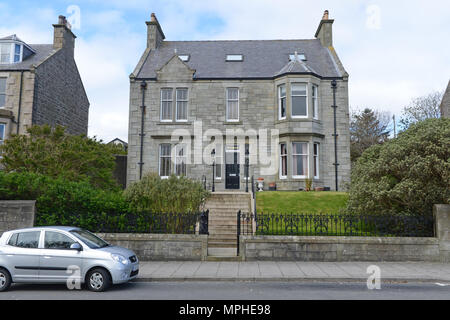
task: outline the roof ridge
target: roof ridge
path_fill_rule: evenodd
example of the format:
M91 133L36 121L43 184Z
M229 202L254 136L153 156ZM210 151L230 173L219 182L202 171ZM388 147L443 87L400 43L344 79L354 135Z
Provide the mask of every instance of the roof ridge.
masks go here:
M256 42L285 41L321 41L317 39L258 39L254 39L252 40L179 40L165 41L162 43L182 42Z

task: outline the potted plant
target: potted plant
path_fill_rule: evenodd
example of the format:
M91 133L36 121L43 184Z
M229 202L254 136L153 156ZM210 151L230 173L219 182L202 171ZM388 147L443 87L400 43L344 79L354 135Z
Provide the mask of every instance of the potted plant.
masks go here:
M269 190L272 191L276 191L276 184L275 182L271 182L270 184L269 182Z
M263 191L264 183L264 178L260 177L257 179L258 183L258 191Z

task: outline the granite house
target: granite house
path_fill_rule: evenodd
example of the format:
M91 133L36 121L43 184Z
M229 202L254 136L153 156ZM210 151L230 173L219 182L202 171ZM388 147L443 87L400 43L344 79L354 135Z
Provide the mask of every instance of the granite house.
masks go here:
M312 179L314 187L327 187L332 190L341 189L350 178L350 150L349 127L348 76L334 48L332 27L333 21L326 10L313 39L297 40L166 41L162 28L155 15L147 23L147 47L130 78L129 134L127 184L138 180L147 172L158 172L162 178L172 174L183 175L212 184L213 176L216 190L244 190L248 177L264 178L266 188L269 183L275 183L278 190L298 190L305 187L306 179ZM268 143L266 150L274 160L270 165L276 170L265 170L267 164L261 162L262 128L276 133L276 143ZM214 173L212 163L194 161L195 153L211 154L214 165ZM229 139L229 132L244 132L244 138ZM198 129L200 125L203 139L198 142ZM182 139L177 136L178 132L189 132ZM215 146L212 150L206 149L211 143ZM223 139L217 139L221 131ZM246 161L250 164L247 172Z

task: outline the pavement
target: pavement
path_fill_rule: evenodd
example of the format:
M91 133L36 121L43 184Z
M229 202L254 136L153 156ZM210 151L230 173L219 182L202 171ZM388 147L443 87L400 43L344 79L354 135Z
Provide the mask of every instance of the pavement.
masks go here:
M373 272L368 273L367 267L374 265L380 267L381 282L424 282L450 284L450 263L412 262L321 262L269 261L243 262L187 261L159 261L145 262L141 261L139 275L136 281L156 282L165 281L173 282L180 281L285 281L354 282L366 282L368 278Z

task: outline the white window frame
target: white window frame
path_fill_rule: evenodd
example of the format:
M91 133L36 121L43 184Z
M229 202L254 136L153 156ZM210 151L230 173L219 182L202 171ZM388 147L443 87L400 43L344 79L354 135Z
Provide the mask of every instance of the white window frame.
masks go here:
M0 59L0 64L11 64L18 63L22 62L23 58L23 45L19 43L13 42L0 42L0 46L3 45L10 45L9 60L8 62L1 62L1 56ZM15 48L17 44L20 48L20 52L19 61L15 62ZM0 50L0 56L1 54L1 48Z
M176 88L175 93L175 101L176 99L175 107L176 111L175 112L175 118L176 122L187 122L188 120L188 112L189 92L188 88ZM178 109L179 111L178 104L180 102L186 103L186 118L184 119L179 119L178 116ZM181 90L185 90L186 92L186 100L179 100L178 97L178 91Z
M310 169L309 164L309 144L308 142L300 141L294 141L291 146L292 148L292 167L291 165L292 171L292 177L295 179L305 179L309 177L309 173ZM305 175L296 175L294 171L294 158L295 156L299 156L306 157L307 165L307 171ZM301 143L306 144L306 148L307 152L306 154L295 154L294 151L294 144L296 144L297 143Z
M161 178L161 179L165 179L169 178L169 177L172 172L172 159L171 154L172 148L171 144L167 143L163 143L159 145L159 164L158 173ZM169 158L169 175L167 176L162 176L161 174L161 170L162 158ZM162 155L162 147L168 145L169 147L169 155Z
M5 92L1 93L3 92L0 92L0 95L4 96L4 99L5 103L2 107L0 104L0 109L5 108L6 103L6 99L7 83L7 78L5 77L0 77L0 80L4 79L5 83Z
M173 88L161 88L160 95L160 121L163 122L173 122L173 92L174 92ZM170 102L170 112L171 118L169 119L163 119L163 102ZM171 90L170 99L163 99L163 91L165 91L166 90Z
M181 59L179 60L182 60L184 62L188 62L190 59L190 55L186 54L181 54L177 56Z
M240 120L240 105L239 107L240 92L239 88L235 87L228 87L230 88L226 88L226 121L229 122L239 122ZM229 102L237 102L237 119L230 119L229 116ZM237 99L229 99L229 96L228 91L232 89L238 90L237 91Z
M279 178L281 179L287 179L288 173L288 153L287 144L286 142L282 142L279 146L280 154L280 159ZM283 175L283 158L287 159L286 160L286 175ZM282 145L286 146L285 147L285 154L282 153Z
M187 145L182 143L175 146L175 173L177 177L186 176L187 176ZM178 171L178 168L177 167L181 158L181 165L183 162L183 158L184 160L184 174L179 175L177 171ZM179 154L180 149L184 150L183 151L183 155L181 157Z
M286 84L282 84L278 86L278 116L279 120L283 120L286 119L287 113L287 95ZM282 98L284 98L281 95L281 90L284 87L285 94L284 92L284 95L285 113L284 118L281 113Z
M313 165L316 170L317 175L314 174L314 178L315 179L319 179L320 177L320 144L315 142L314 144L313 142ZM316 154L315 146L317 146L317 152ZM314 170L313 172L314 173Z
M243 54L227 54L226 57L226 61L229 62L242 62L244 58Z
M306 61L306 55L303 53L297 53L298 58L303 61ZM293 54L289 54L289 61L293 61L295 58L295 53L291 53Z
M316 120L320 119L319 118L319 114L318 97L318 86L314 84L312 86L312 94L313 114L313 118Z
M308 99L309 94L308 83L294 82L295 83L291 83L291 117L295 119L303 119L308 118L309 113L308 110L309 106ZM294 115L293 112L294 110L293 97L305 97L306 105L306 115ZM304 95L295 95L294 96L292 88L296 85L304 85L306 90L306 94Z

